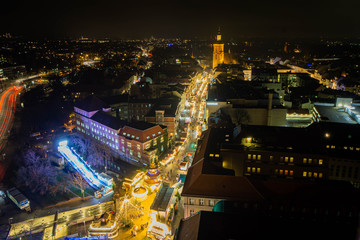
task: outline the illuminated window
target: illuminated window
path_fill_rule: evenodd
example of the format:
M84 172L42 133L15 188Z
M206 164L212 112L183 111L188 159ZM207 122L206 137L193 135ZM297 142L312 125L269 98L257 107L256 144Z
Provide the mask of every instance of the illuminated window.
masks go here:
M261 160L261 155L257 155L257 160Z
M133 154L133 150L130 150L130 154L132 157Z
M256 169L255 167L252 167L252 173L255 173Z
M310 164L312 163L312 159L309 158L308 161L309 165Z
M257 173L260 173L261 169L259 168L257 168Z
M273 156L270 156L269 160L270 159L271 162L273 160Z
M350 150L354 150L354 148L352 147L350 147Z
M294 162L294 158L292 157L290 157L290 163L293 163Z
M219 154L215 154L215 157L219 157Z
M285 170L285 174L287 177L288 174L288 170Z
M323 164L323 160L321 159L319 159L319 165L322 165Z
M251 167L247 167L247 172L250 172L251 171Z
M349 148L346 146L344 146L344 149L347 150Z
M356 151L360 151L360 148L356 148Z
M313 175L316 179L318 177L318 173L316 172L314 172Z
M307 172L305 170L303 173L303 177L307 177Z
M253 160L256 160L256 156L255 153L252 157Z
M204 204L204 199L200 199L199 201L199 205L203 206Z
M131 142L127 142L127 147L131 148Z
M331 145L331 149L335 149L335 146L333 145Z
M307 162L307 158L303 158L303 163L306 164Z
M194 215L194 210L192 209L190 209L190 216Z
M140 150L140 144L137 144L137 149Z
M248 159L251 159L251 154L248 154Z
M283 171L284 170L280 169L279 174L282 175L283 175Z
M213 154L209 154L210 157L213 157L215 155Z
M288 162L289 158L287 157L285 157L285 162Z
M326 145L326 148L330 148L330 146L328 145Z
M319 173L319 178L322 178L323 177L323 173Z
M290 176L293 176L293 170L290 170Z
M210 206L214 206L214 200L209 200L209 204Z
M312 177L312 172L308 172L308 177Z
M191 198L189 200L189 204L192 205L196 204L195 203L195 200Z

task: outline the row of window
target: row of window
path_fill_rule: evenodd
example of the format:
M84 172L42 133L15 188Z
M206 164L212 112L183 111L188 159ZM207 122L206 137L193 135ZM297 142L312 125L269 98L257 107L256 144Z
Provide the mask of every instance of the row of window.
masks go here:
M106 144L111 147L117 150L119 149L118 145L108 141L106 141L102 138L100 138L100 137L93 134L92 133L92 137L104 143L105 144Z
M306 164L310 164L314 163L315 164L322 165L323 163L323 159L317 159L307 158L303 158L303 163Z
M332 165L330 165L330 176L340 177L342 178L346 178L359 179L360 174L359 171L359 167L352 168L354 167L350 166Z
M305 164L309 164L313 163L321 165L323 164L323 159L317 159L307 158L303 158L303 163ZM281 156L280 158L280 162L290 163L294 163L294 157L285 156ZM248 160L261 160L261 155L252 154L248 154ZM269 156L269 160L271 161L274 160L274 156ZM211 154L210 155L211 157Z
M123 132L123 135L129 137L133 138L134 140L135 136L125 132ZM154 137L157 135L154 133L151 135ZM136 136L136 140L140 139L138 138L140 137ZM161 135L161 133L159 130L158 135ZM147 136L147 139L150 139L150 136ZM163 142L163 137L162 140Z
M261 169L262 168L248 167L247 168L247 172L250 173L250 172L255 173L260 173Z
M275 175L288 176L293 176L294 173L293 170L281 169L275 169Z
M323 173L319 172L321 173L315 172L311 172L303 171L303 177L307 177L312 178L310 177L317 178L323 178Z
M250 159L255 160L261 160L261 155L252 154L248 154L248 160L252 160Z
M360 151L360 147L356 147L350 146L352 147L347 146L343 146L343 149L348 150L353 150ZM326 148L330 149L334 149L337 147L334 145L326 145Z
M92 129L95 129L102 130L102 131L112 135L117 135L116 131L112 131L110 130L106 127L104 127L96 123L92 122L90 122L90 124L92 127Z
M199 199L199 205L201 206L205 206L205 200L203 199ZM214 206L215 201L211 199L208 201L208 206ZM191 205L195 205L195 199L191 198L189 198L189 204Z
M210 157L215 157L213 156L218 157L219 157L219 154L209 154Z

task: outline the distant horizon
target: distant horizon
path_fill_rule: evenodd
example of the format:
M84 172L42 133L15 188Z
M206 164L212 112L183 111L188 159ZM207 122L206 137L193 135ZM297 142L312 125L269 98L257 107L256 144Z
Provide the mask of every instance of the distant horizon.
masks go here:
M10 34L13 39L38 40L79 40L82 38L86 38L92 40L105 40L118 41L137 40L139 41L148 40L151 38L157 39L172 40L179 39L183 40L200 41L212 41L215 39L215 35L207 37L203 36L184 37L178 36L171 37L157 36L156 35L146 36L142 38L118 37L101 37L84 35L78 36L35 36L23 34L14 34L10 32L3 32L5 33L0 33L0 37L6 34ZM319 40L341 40L345 41L347 40L352 41L356 40L360 41L360 36L356 37L348 37L344 36L340 37L332 36L312 36L296 37L274 36L232 36L227 36L223 34L221 39L226 42L236 41L251 40L268 40L291 41L297 41Z
M207 39L216 34L217 29L220 25L224 36L235 38L243 37L270 38L339 38L347 38L356 39L360 38L360 15L358 11L360 7L360 0L345 0L341 1L329 0L325 2L311 1L287 1L283 0L262 2L258 0L241 2L225 0L220 2L212 0L204 1L200 0L186 1L175 0L170 2L164 0L146 1L125 1L107 0L103 1L91 0L75 0L51 1L35 0L31 1L19 0L17 1L8 1L3 7L3 11L0 17L0 32L9 32L15 35L22 35L34 38L57 38L87 36L94 38L129 39L141 39L148 38L152 35L163 38L171 38L180 37L185 39L197 37L201 39Z

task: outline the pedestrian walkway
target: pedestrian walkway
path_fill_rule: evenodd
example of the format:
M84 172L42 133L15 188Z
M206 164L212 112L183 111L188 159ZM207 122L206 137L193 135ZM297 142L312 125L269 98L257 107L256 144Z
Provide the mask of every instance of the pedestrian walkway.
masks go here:
M115 239L147 239L146 235L147 231L147 230L146 226L142 231L141 229L141 225L150 224L150 208L156 196L156 192L154 192L147 196L147 197L143 202L142 200L141 205L144 209L141 211L139 209L139 213L142 212L143 213L141 217L134 217L132 221L133 221L134 225L131 229L125 229L127 230L120 229L118 235L119 236ZM134 227L138 227L138 231L134 231Z

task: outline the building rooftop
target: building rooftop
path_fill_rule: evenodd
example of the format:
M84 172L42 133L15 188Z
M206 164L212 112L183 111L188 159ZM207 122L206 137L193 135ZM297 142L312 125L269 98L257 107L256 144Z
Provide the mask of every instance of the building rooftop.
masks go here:
M357 122L352 119L344 110L339 110L339 108L330 106L321 106L317 105L315 107L319 114L320 114L321 118L326 118L326 121L331 122L342 123L353 124L357 124Z
M241 131L233 141L228 144L223 144L222 147L225 148L231 147L240 149L246 147L250 150L263 149L261 150L280 151L314 154L322 154L330 156L337 156L345 158L359 159L360 155L360 125L356 124L351 124L324 122L320 122L318 123L314 123L305 128L282 127L266 126L244 125L242 126ZM254 144L247 146L242 145L242 140L245 138L251 138Z
M165 130L159 125L157 125L145 122L133 122L124 126L121 130L119 134L122 136L127 136L125 137L135 139L138 141L142 142L146 142L151 140L161 135L165 134Z
M360 141L360 125L350 125L342 126L338 124L324 123L314 124L306 128L297 128L254 126L243 126L239 133L233 142L226 141L226 136L230 136L227 138L232 140L232 136L226 132L226 129L211 128L203 133L199 142L197 150L192 164L188 171L182 194L185 196L203 196L221 199L259 200L273 198L283 198L302 199L306 200L306 196L311 196L313 200L326 201L338 199L344 200L352 197L352 186L346 182L342 182L330 183L328 180L315 185L313 181L303 180L282 181L277 179L272 179L267 181L240 176L234 176L233 170L226 171L222 166L220 155L216 156L219 151L221 146L222 151L230 151L235 147L235 152L244 149L245 146L235 142L238 140L250 136L261 144L260 148L270 150L266 147L273 146L272 150L276 150L276 147L282 149L289 151L303 151L307 153L319 153L323 152L331 156L337 154L343 158L350 157L359 159L359 151L353 150L340 150L336 152L332 149L325 148L325 144L352 144ZM332 140L331 138L335 138L333 143L325 143ZM329 132L329 140L324 134ZM347 127L346 131L343 127Z
M156 111L159 110L163 110L164 112L164 117L175 117L177 108L180 101L180 99L176 98L171 98L169 99L159 99L157 103L155 105L148 113L146 116L147 117L155 117L156 115Z
M166 211L167 208L170 202L175 189L171 187L170 188L168 184L163 184L157 194L155 199L150 208L151 210L160 211Z
M89 96L80 101L75 104L75 108L76 107L87 112L93 112L91 111L101 110L104 108L109 108L110 106L100 99L94 95L89 95Z
M118 130L128 124L126 121L120 120L102 111L97 111L91 118L91 119L112 129L117 130Z
M316 222L312 221L286 218L281 218L277 216L256 214L243 214L216 212L201 211L189 218L181 220L176 240L202 240L209 239L226 240L230 239L239 240L243 240L284 239L290 239L294 240L307 239L315 240L320 239L356 239L356 228L355 224L349 224L332 220L326 222Z

